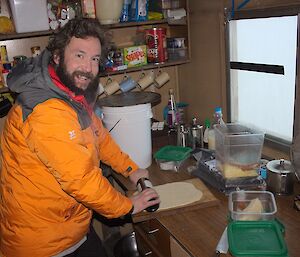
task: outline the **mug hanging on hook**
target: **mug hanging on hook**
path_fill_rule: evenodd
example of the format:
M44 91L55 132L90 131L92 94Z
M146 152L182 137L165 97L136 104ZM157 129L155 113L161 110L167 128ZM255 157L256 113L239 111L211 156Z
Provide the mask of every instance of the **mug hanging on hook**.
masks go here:
M123 79L123 80L120 84L120 88L123 93L130 91L136 87L137 85L136 81L134 80L129 76L125 73Z
M104 88L104 93L108 96L113 94L119 90L120 88L120 86L118 82L114 80L110 77L109 76L106 82L106 86Z
M156 87L159 88L160 88L170 80L170 77L168 73L166 72L164 72L161 70L160 69L154 81Z
M152 69L147 75L144 71L141 75L140 78L137 83L139 88L141 89L139 90L144 90L148 87L154 83L154 77L155 79L154 72Z

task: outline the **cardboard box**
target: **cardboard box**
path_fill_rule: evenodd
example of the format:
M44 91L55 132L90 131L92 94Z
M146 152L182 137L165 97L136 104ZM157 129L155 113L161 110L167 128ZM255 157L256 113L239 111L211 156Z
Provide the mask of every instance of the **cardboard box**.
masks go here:
M147 50L146 45L138 45L140 46L136 46L128 47L124 48L124 63L129 67L127 68L134 67L145 65L147 64Z

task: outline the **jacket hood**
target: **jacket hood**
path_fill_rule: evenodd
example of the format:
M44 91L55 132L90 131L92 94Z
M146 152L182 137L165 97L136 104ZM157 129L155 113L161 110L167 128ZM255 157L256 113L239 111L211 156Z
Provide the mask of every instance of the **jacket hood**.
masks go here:
M36 105L44 102L49 99L53 98L62 99L74 108L78 115L78 118L82 128L84 129L90 125L91 121L90 117L87 111L80 103L71 100L68 94L57 87L53 82L49 74L48 70L51 54L49 50L45 49L40 56L33 58L29 58L17 65L7 77L7 83L10 90L18 94L16 102L17 101L22 107L23 122L24 122L31 113Z

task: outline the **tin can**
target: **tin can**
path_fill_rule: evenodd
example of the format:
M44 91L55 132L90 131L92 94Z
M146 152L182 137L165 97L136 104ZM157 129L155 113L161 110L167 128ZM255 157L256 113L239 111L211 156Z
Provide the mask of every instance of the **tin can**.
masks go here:
M32 48L31 46L32 57L35 57L41 54L41 51L40 46L33 46Z
M5 45L1 45L0 50L0 55L2 63L6 63L9 62L7 51L6 47Z
M147 53L148 63L154 63L158 64L163 63L168 59L167 53L166 34L166 29L164 28L151 28L153 29L149 29L145 30L145 36L147 47Z
M14 56L13 59L13 65L14 67L19 63L26 59L28 57L21 55L17 55L19 56Z

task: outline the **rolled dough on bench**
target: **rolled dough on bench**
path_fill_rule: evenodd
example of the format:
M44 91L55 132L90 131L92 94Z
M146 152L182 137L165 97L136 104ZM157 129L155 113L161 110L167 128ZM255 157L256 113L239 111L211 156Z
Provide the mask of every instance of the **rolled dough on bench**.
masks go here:
M160 197L160 205L159 210L164 210L181 206L187 205L200 200L201 199L203 194L201 190L197 189L193 184L185 182L172 182L174 183L169 183L152 187L156 190Z

